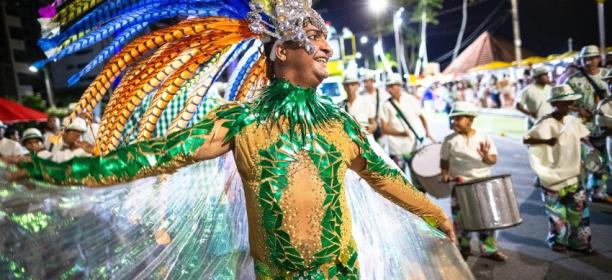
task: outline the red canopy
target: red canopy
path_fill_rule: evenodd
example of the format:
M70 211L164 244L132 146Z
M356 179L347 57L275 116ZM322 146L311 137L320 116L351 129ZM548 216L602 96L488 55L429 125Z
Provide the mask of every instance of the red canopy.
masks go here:
M20 122L41 121L46 121L47 117L47 114L40 112L4 98L0 97L0 120L6 124L16 123Z

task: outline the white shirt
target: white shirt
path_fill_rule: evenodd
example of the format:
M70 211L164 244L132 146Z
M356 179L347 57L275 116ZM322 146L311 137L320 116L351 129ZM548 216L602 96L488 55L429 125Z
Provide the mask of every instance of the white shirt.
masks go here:
M26 154L27 154L27 150L23 147L17 142L11 139L5 137L0 140L0 156L8 157L9 156L20 156Z
M355 118L362 127L367 128L369 125L369 119L375 119L375 113L376 115L375 107L370 104L367 97L357 95L355 100L349 105L347 100L346 106L347 112Z
M82 137L80 138L84 141L89 143L93 145L95 144L95 139L99 130L99 124L97 123L91 123L88 127L87 131L83 133Z
M389 93L383 90L379 90L377 87L378 97L378 116L376 116L376 109L377 109L376 105L377 103L376 92L372 93L367 92L365 89L359 94L364 97L368 100L367 104L371 107L371 110L373 110L375 115L375 118L379 118L376 121L378 122L381 117L382 113L382 109L384 104L390 97Z
M49 149L53 143L52 142L49 138L57 134L47 131L43 134L43 138L44 140L43 142L46 149Z
M72 150L66 145L65 146L62 139L57 145L53 145L50 153L38 153L37 155L42 158L46 159L50 159L52 161L59 163L68 161L75 157L91 157L91 155L84 150L79 148Z
M408 132L408 136L394 136L388 135L389 152L393 155L408 155L416 150L417 142L416 137L409 128L389 100L386 100L383 106L382 113L380 116L381 121L386 123L398 132ZM422 124L419 117L422 113L419 101L413 96L402 92L399 103L395 100L393 101L402 112L412 127L419 133L419 130L422 130Z
M475 134L469 137L458 133L454 133L446 137L442 145L440 155L441 159L449 162L449 174L452 178L461 177L466 181L487 177L491 176L491 166L483 162L483 159L478 152L482 143L488 143L490 146L489 155L498 155L497 150L491 138L485 134L475 130Z
M532 145L529 150L530 154L530 162L533 169L540 179L542 185L546 188L554 191L558 191L564 187L578 183L577 177L581 174L581 139L589 135L589 131L582 121L574 116L568 115L561 122L551 117L546 117L541 120L527 133L526 138L543 139L557 138L557 144L553 146L545 145Z
M552 106L547 101L551 88L548 84L543 87L541 87L535 84L529 84L521 93L520 105L521 104L526 107L526 109L528 112L536 115L536 119L539 119L544 116L550 114L553 110Z

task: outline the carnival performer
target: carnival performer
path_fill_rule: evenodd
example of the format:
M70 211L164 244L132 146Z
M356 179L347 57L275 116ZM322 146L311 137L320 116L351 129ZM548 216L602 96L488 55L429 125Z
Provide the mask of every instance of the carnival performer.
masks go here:
M376 76L371 71L367 71L364 75L362 79L363 85L363 90L359 94L369 99L368 103L371 108L369 109L375 111L375 118L377 125L377 127L373 134L375 139L378 140L382 136L382 132L380 122L380 117L382 110L382 106L389 97L388 93L385 91L380 91L376 86Z
M377 129L376 116L376 112L369 102L367 97L358 94L359 86L359 80L353 75L348 75L344 77L343 86L347 94L347 99L345 105L345 111L355 118L355 119L367 133L372 134Z
M57 137L56 135L58 135L60 131L60 121L58 117L53 115L49 115L47 119L47 121L45 129L43 134L44 140L44 144L46 149L50 149L50 148L52 144L52 138Z
M454 182L465 182L491 176L491 166L497 163L497 150L490 136L477 130L472 127L474 119L477 115L477 110L473 104L461 101L456 102L449 116L452 120L452 128L455 132L445 137L440 154L441 159L440 163L443 181L449 183ZM451 194L451 207L456 235L458 236L461 253L465 260L471 255L470 242L471 233L462 229L462 215L454 189ZM507 256L498 250L495 231L481 231L477 233L480 241L480 250L483 257L502 262L507 261Z
M5 131L7 127L1 120L0 123L0 160L11 160L20 156L26 153L25 149L18 142L8 138L3 135L5 135Z
M451 240L455 239L451 223L442 210L417 191L403 175L376 152L357 122L330 101L316 93L316 88L328 74L327 63L332 54L324 21L311 7L309 1L253 1L248 8L245 1L224 2L194 1L171 1L165 11L174 16L191 15L196 17L138 39L118 53L83 97L72 117L91 110L102 97L99 92L119 77L118 69L136 60L133 56L151 55L129 68L111 98L102 121L94 157L76 157L65 163L54 163L34 156L32 165L23 165L31 177L61 185L83 184L97 188L161 174L171 174L183 167L231 153L243 187L248 225L250 253L254 261L254 273L258 279L356 279L366 271L376 271L375 263L365 261L361 270L356 245L352 238L351 216L345 190L345 175L352 169L375 190L399 206L417 215L432 226L441 229ZM230 102L212 111L201 121L192 123L192 116L220 70L237 56L243 56L228 83L230 97L254 97L242 102ZM188 98L184 109L173 115L177 121L169 124L166 136L154 138L161 113L180 88L188 82L185 77L195 77L197 68L203 70L202 80L187 89L188 97L198 96L198 101ZM470 274L451 257L452 267L461 267L449 276L437 271L432 277L425 273L446 260L429 257L434 263L405 274L398 263L389 264L377 274L386 279L406 279L412 273L416 279L472 278ZM133 129L139 132L134 142L123 133L129 116L143 101L148 106ZM151 6L147 11L120 17L121 22L161 14L159 6ZM175 55L176 60L163 64L165 55ZM196 252L178 258L200 259ZM167 275L173 268L165 266L158 275ZM237 256L230 252L217 252L216 256ZM430 252L426 250L419 254L444 254L439 250ZM138 269L149 265L143 256L143 263L133 268ZM203 242L208 238L201 236L188 239ZM90 29L95 35L107 26ZM244 269L227 265L216 269ZM158 244L169 245L176 241L165 240ZM252 89L263 85L269 82L260 92ZM143 85L126 90L144 79ZM159 82L160 75L167 75L167 80ZM227 241L235 233L225 232ZM157 87L155 92L146 91L151 86ZM236 51L241 45L246 55ZM247 21L221 16L231 15ZM182 175L203 177L208 174ZM385 240L374 240L372 244L379 244ZM145 99L148 92L154 97ZM409 265L404 258L401 265ZM163 263L155 260L152 265Z
M542 197L549 223L548 242L553 251L563 252L570 249L589 254L594 252L591 246L591 231L587 196L579 178L581 171L581 141L588 142L589 129L578 119L570 114L572 104L583 97L567 85L553 87L549 100L554 108L553 112L539 121L527 134L524 139L524 143L530 145L530 158L531 166L539 177L543 193Z
M389 153L391 157L402 170L406 169L410 162L414 152L416 151L419 143L424 140L424 136L435 142L429 130L428 123L421 109L420 102L412 95L405 93L402 88L403 82L398 74L392 74L386 83L387 90L391 96L383 105L381 117L381 126L383 134L387 135L387 139L389 146ZM420 136L418 130L420 123L426 134Z
M552 111L552 107L547 101L548 96L551 89L548 71L545 67L539 67L534 69L532 75L533 83L522 89L520 101L516 103L516 109L528 116L528 129L531 129L534 123L543 116L547 115Z
M576 110L578 114L583 120L591 132L592 144L597 148L600 153L605 154L605 136L601 135L594 124L595 111L599 102L609 95L606 83L603 79L607 74L608 70L600 67L601 62L600 51L598 47L592 45L583 47L577 58L580 62L581 66L575 74L569 78L566 84L570 86L574 92L583 96L575 104ZM586 188L589 198L594 202L612 203L612 199L607 193L608 174L602 170L593 172L584 170L587 172L586 181ZM584 149L584 152L589 149Z

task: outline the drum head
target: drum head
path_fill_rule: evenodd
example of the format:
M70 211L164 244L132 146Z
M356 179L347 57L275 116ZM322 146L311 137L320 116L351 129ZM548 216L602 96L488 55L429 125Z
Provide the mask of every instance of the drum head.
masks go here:
M442 144L438 143L428 145L418 150L413 158L411 163L411 167L415 174L424 177L430 177L439 175L441 173L440 164L440 155Z
M599 107L600 114L596 115L597 121L601 127L610 128L612 128L612 100L611 98L608 98L604 99Z

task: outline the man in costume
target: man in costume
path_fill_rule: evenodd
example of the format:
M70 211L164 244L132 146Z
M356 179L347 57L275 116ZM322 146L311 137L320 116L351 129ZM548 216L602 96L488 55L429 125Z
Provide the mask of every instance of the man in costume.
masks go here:
M181 110L165 136L155 138L157 119L160 110L130 111L143 115L133 129L140 130L136 141L120 142L130 137L121 134L129 127L128 118L115 110L133 110L114 98L123 94L123 102L142 102L151 108L169 105L163 98L183 96L174 87L185 84L184 77L191 73L187 66L163 83L155 83L159 88L150 100L140 96L147 85L130 91L125 89L147 76L153 80L177 68L175 64L156 66L160 71L150 75L146 72L166 50L163 46L148 59L142 60L128 70L111 99L102 120L96 150L100 155L88 158L76 158L58 165L36 157L27 169L31 177L62 185L79 184L97 186L117 184L149 176L175 172L178 168L231 153L242 182L248 220L250 253L254 260L255 272L258 279L357 279L360 274L356 244L353 240L350 211L345 190L345 174L352 169L375 190L399 206L419 216L429 224L442 230L451 240L455 240L451 223L442 210L417 191L405 177L374 150L358 123L327 99L316 94L316 88L327 75L327 62L333 52L326 40L328 32L323 21L307 1L283 1L269 2L253 1L248 14L248 29L243 21L234 21L216 17L188 20L168 29L173 32L158 31L137 40L116 56L118 62L146 52L140 50L190 34L196 38L188 44L178 46L194 52L184 52L186 58L198 53L214 62L202 68L204 80L188 87L196 95L206 92L218 70L234 54L231 39L242 40L253 36L264 41L263 49L257 44L246 54L228 84L230 96L252 96L251 87L267 80L271 82L250 101L228 103L213 110L200 122L185 121ZM107 83L93 85L84 95L74 115L90 110L101 97L98 93ZM231 3L220 10L229 13L244 11L243 1L227 1ZM99 81L118 78L112 64L98 76ZM224 49L213 56L202 52L212 45L215 50ZM419 272L414 271L415 277L423 280L428 267ZM451 277L470 278L469 272L461 271ZM198 15L210 13L210 8L200 11L194 5L193 12ZM188 48L199 43L204 45L197 51ZM274 20L272 25L264 19L263 14ZM209 31L202 38L192 34ZM232 78L242 73L250 74L238 79ZM185 106L189 111L191 117L195 111L190 106ZM221 48L215 44L229 44Z
M553 112L538 122L527 134L524 138L524 143L530 145L530 158L531 166L539 177L543 190L542 198L545 203L549 226L547 241L553 251L564 252L568 249L576 250L588 254L594 253L591 244L590 213L588 207L587 196L579 178L581 171L581 141L588 142L589 130L579 119L569 114L573 103L581 99L581 95L576 93L567 85L553 87L549 100L554 108Z
M548 74L548 70L544 67L535 68L532 75L534 82L523 89L521 93L520 101L516 103L516 109L526 115L527 115L528 129L532 127L535 122L543 116L552 112L552 107L547 101L548 96L551 89L549 84L550 82Z
M609 95L607 85L603 79L609 71L600 67L601 62L600 51L597 46L591 45L583 47L577 58L581 64L576 73L569 78L566 84L570 86L574 92L583 96L575 104L577 113L583 120L591 132L592 142L595 147L603 154L605 154L605 136L599 134L594 125L595 112L599 102ZM588 195L592 201L597 202L612 203L612 198L607 193L608 174L604 170L595 172L588 171L586 186Z
M417 124L421 124L425 131L425 137L433 140L429 130L428 123L421 110L420 102L413 96L404 92L402 88L403 82L398 74L393 74L386 83L387 89L391 96L383 105L381 117L381 126L383 134L388 136L389 152L391 157L403 171L409 164L411 158L416 150L419 143L424 140L422 135L418 135L417 128Z
M346 75L343 82L343 86L347 94L347 98L345 102L345 111L354 117L357 122L361 125L364 130L370 134L374 133L377 127L374 107L371 106L367 97L358 94L359 86L359 80L353 75Z
M497 150L490 136L472 127L474 119L477 115L477 110L473 104L461 101L455 103L449 116L451 120L454 132L445 138L441 150L440 159L441 174L443 181L449 183L453 181L464 182L484 178L491 176L491 168L497 161ZM456 233L459 238L461 253L466 260L471 255L470 242L471 233L462 229L462 215L454 189L451 196L451 207ZM497 261L503 262L507 260L507 256L498 250L495 230L477 232L480 243L480 250L484 257Z

